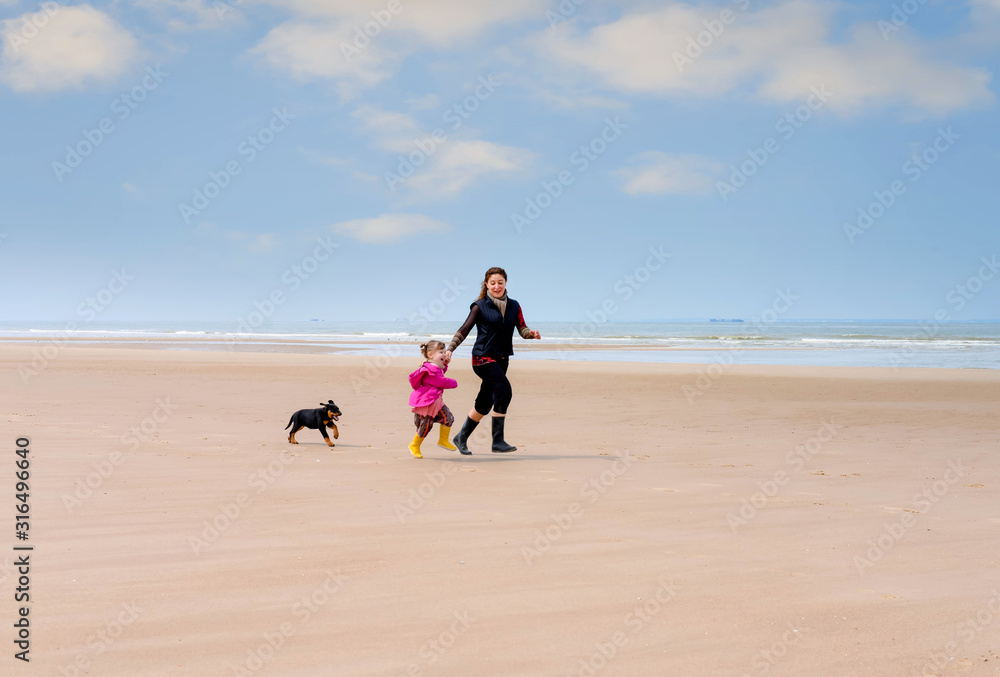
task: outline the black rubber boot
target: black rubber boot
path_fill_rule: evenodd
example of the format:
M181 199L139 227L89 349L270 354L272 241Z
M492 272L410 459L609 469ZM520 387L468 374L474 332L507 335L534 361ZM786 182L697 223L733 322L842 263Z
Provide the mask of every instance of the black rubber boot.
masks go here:
M496 453L504 453L516 451L516 447L508 444L504 440L504 429L505 417L498 417L494 416L492 419L492 451Z
M477 426L479 422L468 417L459 432L454 436L453 441L459 452L464 455L472 455L467 445L468 438Z

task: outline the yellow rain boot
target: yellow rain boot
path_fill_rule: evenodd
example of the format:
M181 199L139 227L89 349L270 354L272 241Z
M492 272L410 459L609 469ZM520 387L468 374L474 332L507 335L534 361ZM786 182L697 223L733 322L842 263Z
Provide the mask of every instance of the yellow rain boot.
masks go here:
M439 425L440 433L438 444L442 448L453 451L459 449L449 441L449 437L451 428L450 426Z
M412 455L416 458L423 458L420 448L422 442L424 438L420 437L419 435L415 435L414 439L409 445L409 449Z

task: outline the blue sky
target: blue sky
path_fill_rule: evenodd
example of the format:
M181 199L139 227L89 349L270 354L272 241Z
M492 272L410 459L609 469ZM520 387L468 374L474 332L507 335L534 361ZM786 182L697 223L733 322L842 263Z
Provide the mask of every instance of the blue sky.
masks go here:
M998 319L1000 277L985 262L1000 254L995 202L999 142L995 79L1000 33L1000 0L879 2L652 2L600 0L473 2L469 0L167 0L82 4L0 0L0 120L4 128L0 173L0 274L4 320L81 321L81 304L101 293L100 320L233 320L278 296L270 319L378 320L405 317L438 298L441 320L461 319L488 266L506 267L511 292L532 320L577 321L611 299L614 320L757 316L784 290L797 297L783 318L929 318L943 309L955 320Z

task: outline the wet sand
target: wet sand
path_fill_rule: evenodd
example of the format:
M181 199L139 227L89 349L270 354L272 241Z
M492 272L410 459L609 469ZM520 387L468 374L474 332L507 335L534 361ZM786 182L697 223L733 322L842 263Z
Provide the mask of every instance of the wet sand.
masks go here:
M12 674L83 675L831 675L995 675L1000 664L1000 555L997 550L1000 431L1000 373L994 371L737 366L722 372L697 365L514 360L510 372L515 391L506 437L520 448L512 454L491 454L481 425L470 458L424 443L425 459L412 459L405 448L413 433L406 377L419 360L324 354L211 352L67 345L31 375L32 344L3 342L0 347L6 394L0 412L9 459L5 491L13 501L13 451L19 435L31 439L31 664L4 659ZM344 412L335 449L307 429L289 446L283 429L293 411L333 398ZM461 386L445 396L460 424L480 383L466 361L456 361L449 373ZM0 574L10 653L14 612L13 528L10 524Z

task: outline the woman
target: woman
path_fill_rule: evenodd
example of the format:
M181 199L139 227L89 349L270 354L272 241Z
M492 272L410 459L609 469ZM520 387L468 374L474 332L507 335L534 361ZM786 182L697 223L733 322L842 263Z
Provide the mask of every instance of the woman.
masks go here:
M504 442L505 416L512 397L512 388L506 376L510 356L513 352L512 341L513 331L516 327L523 339L541 339L540 332L527 328L517 301L508 298L506 291L507 274L502 268L494 267L486 271L479 299L470 305L470 315L454 336L445 353L445 360L450 361L453 352L466 338L474 324L478 330L472 353L473 370L482 380L480 391L463 426L452 440L463 455L472 454L467 445L469 437L483 417L492 410L492 451L502 453L515 451L516 447Z

